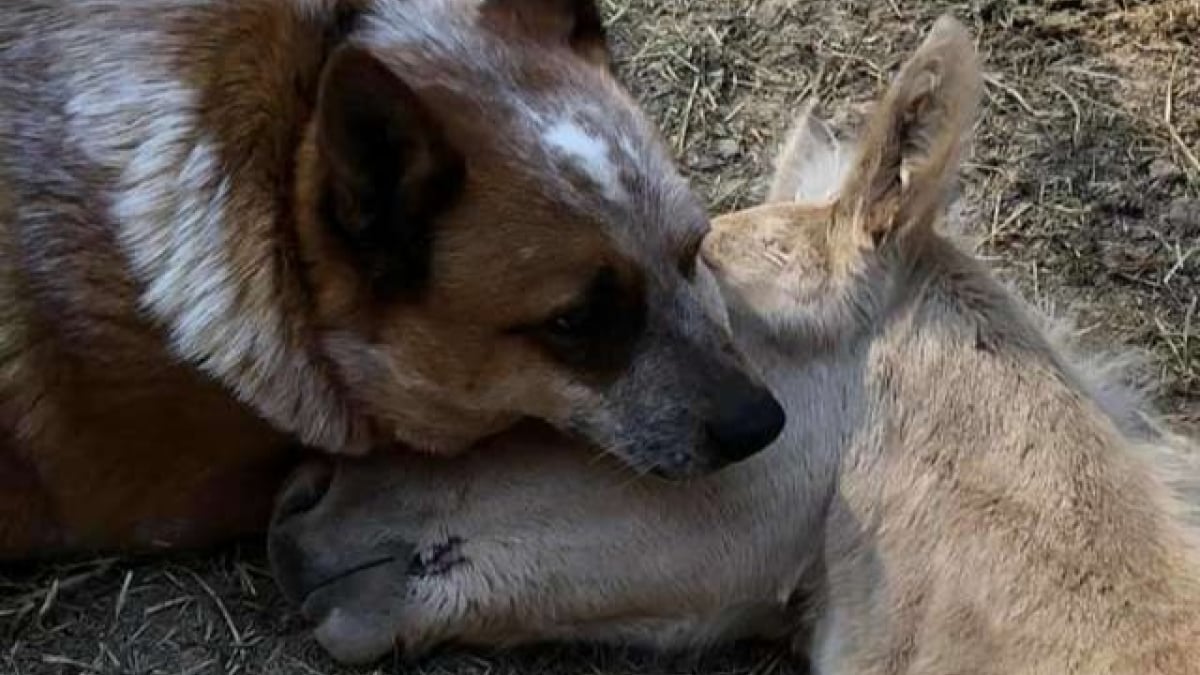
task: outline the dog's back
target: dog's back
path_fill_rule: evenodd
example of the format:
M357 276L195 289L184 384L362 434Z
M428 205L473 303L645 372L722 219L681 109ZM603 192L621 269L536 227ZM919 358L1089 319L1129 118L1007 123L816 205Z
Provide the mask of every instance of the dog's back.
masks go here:
M312 39L302 17L286 18L287 3L246 2L238 12L219 11L220 3L185 2L132 4L17 0L0 12L0 194L8 203L0 212L0 455L0 462L25 492L7 492L0 508L0 554L43 549L46 533L72 529L72 540L53 543L76 546L107 540L152 542L198 526L186 518L207 511L212 531L236 532L265 511L283 438L206 377L183 365L171 351L167 327L149 318L142 284L126 253L139 247L157 249L163 260L142 260L143 265L179 265L178 275L205 274L202 257L222 245L210 204L193 203L192 247L170 245L171 229L139 230L119 226L109 214L157 213L166 220L180 195L165 193L168 171L194 181L221 181L222 157L202 155L204 129L189 122L190 115L238 115L222 106L211 79L250 83L255 75L238 69L276 57L279 81L262 81L259 96L289 100L278 88L305 81L295 70L317 65L283 61L301 50L279 51L280 33L294 32L296 41ZM253 167L283 167L295 125L249 118L232 127L255 153L280 153L279 162L255 161ZM261 198L276 194L281 175L256 175ZM233 458L247 474L240 478L210 474ZM199 36L212 25L227 25L203 41ZM228 491L230 484L242 484L245 494ZM196 84L192 92L179 84L190 79ZM228 208L254 208L250 200ZM194 93L213 90L209 101Z

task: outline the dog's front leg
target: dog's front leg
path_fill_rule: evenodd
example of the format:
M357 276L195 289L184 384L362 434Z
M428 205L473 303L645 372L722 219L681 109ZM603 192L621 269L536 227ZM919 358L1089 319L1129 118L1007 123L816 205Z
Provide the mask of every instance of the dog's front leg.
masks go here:
M273 563L281 582L317 622L317 637L335 656L354 661L375 658L395 644L410 654L446 641L496 646L543 640L621 641L666 647L718 641L787 627L780 615L812 550L813 534L797 521L790 495L793 482L768 454L695 483L681 484L634 476L557 437L551 440L525 438L450 461L396 457L342 465L314 505L277 522L272 538ZM300 579L332 578L313 591ZM386 561L363 570L372 561Z

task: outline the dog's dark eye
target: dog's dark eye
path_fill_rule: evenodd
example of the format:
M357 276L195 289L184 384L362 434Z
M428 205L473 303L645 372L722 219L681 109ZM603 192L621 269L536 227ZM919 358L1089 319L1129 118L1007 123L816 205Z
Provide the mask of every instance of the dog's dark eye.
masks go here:
M532 338L556 361L583 372L597 373L620 370L628 358L643 328L645 317L645 309L640 285L635 283L622 283L613 269L605 268L598 272L584 291L572 304L537 323L517 330Z
M548 332L555 336L566 339L586 337L595 329L593 318L594 314L590 305L584 304L570 309L552 318L545 327Z

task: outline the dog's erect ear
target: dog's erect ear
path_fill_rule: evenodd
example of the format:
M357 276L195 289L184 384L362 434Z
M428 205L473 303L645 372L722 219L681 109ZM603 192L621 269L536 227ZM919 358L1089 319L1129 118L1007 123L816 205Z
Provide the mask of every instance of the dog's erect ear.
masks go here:
M876 244L897 234L930 227L952 194L963 149L976 116L982 81L976 52L966 28L948 15L938 19L927 38L903 67L880 103L876 106L860 142L856 163L842 190L837 209L839 224L850 225L857 236L865 234Z
M595 0L485 0L479 10L485 18L515 29L536 39L547 40L568 45L587 60L606 68L610 66L610 57L604 24Z
M465 158L450 145L439 123L407 84L365 49L347 44L333 52L322 76L317 111L317 151L322 170L320 214L369 281L373 291L386 295L420 290L429 273L434 218L450 207L465 183Z
M853 155L852 150L836 137L830 127L814 115L814 102L808 102L795 121L775 162L775 170L766 201L770 203L783 202L827 202L836 196L852 167Z

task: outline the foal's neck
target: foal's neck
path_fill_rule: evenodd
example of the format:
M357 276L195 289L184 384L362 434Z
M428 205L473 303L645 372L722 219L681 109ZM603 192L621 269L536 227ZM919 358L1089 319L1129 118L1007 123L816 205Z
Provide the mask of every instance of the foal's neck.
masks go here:
M1073 367L1044 334L1035 318L978 263L945 242L931 249L904 289L894 310L881 322L867 349L866 363L869 422L883 431L848 451L863 459L923 467L948 480L981 479L986 475L998 493L1021 494L1033 486L1055 485L1068 493L1081 490L1079 469L1084 464L1111 465L1127 440L1075 373Z
M956 536L988 541L975 550L1036 551L1059 569L1100 579L1124 591L1136 587L1146 570L1166 574L1187 537L1172 518L1173 499L1156 476L1156 470L1094 397L1027 311L976 263L965 259L932 269L870 341L866 356L866 429L841 450L839 494L874 542L895 535L915 540L907 551L953 550L956 556L972 549L941 540L947 527L963 528ZM1144 548L1133 568L1112 561L1128 558L1130 546ZM1014 558L1009 571L1016 575L1029 562Z

